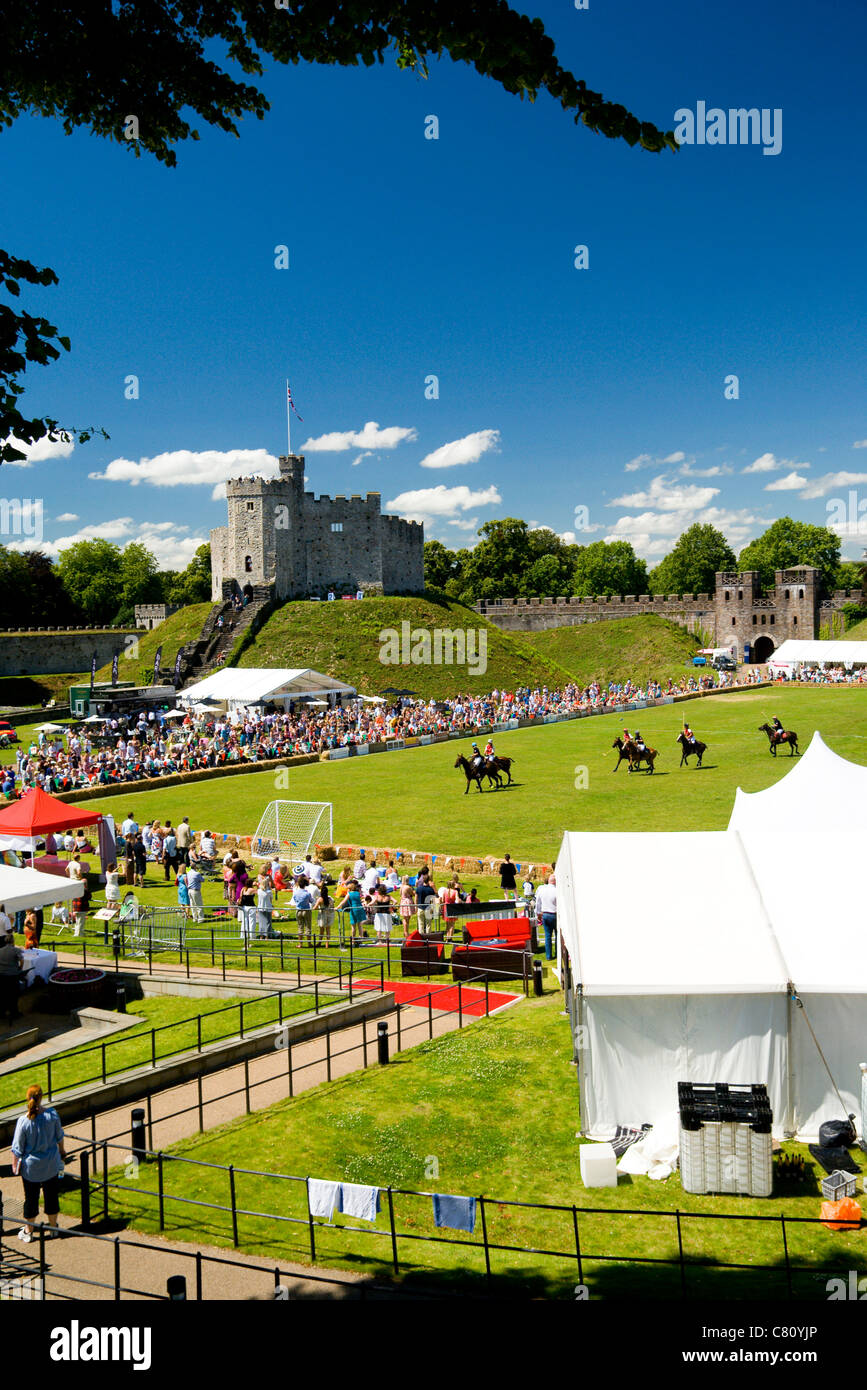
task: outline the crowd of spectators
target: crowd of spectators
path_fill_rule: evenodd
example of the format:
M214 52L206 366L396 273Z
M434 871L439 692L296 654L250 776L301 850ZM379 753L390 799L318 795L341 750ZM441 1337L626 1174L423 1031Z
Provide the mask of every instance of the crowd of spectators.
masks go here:
M779 681L796 681L814 684L867 684L867 669L847 670L843 666L820 668L803 666L797 669L781 670L774 672L775 679Z

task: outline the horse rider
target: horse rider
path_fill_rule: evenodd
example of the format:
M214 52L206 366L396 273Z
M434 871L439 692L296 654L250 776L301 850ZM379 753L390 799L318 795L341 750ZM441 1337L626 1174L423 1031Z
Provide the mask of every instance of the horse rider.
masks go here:
M471 762L473 766L477 768L483 765L484 759L479 749L478 744L474 742L472 746Z
M491 738L489 738L486 744L484 755L485 759L493 759L495 756L494 746Z
M638 729L636 728L633 737L633 741L636 748L641 754L646 750L646 745L642 738Z
M783 726L778 717L774 717L772 721L772 725L774 742L778 743L783 741L785 731Z
M685 740L694 747L696 743L696 737L690 727L688 722L684 721L683 731Z
M633 742L633 740L627 727L624 727L623 732L624 737L623 740L623 751L626 752Z

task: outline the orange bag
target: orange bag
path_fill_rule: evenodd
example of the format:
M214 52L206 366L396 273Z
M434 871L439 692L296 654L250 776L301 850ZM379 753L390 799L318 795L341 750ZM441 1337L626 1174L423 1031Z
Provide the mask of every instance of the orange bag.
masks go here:
M826 1201L822 1203L820 1215L823 1224L830 1230L845 1230L858 1229L861 1223L862 1211L858 1202L853 1197L846 1197L836 1201Z

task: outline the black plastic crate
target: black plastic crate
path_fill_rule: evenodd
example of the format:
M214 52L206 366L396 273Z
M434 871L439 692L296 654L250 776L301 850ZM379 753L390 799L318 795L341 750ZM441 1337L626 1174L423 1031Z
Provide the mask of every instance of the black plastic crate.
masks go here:
M727 1083L713 1083L707 1084L683 1082L677 1084L681 1126L687 1130L696 1130L706 1123L747 1123L758 1133L770 1133L772 1114L766 1086L762 1084L742 1085L731 1085Z

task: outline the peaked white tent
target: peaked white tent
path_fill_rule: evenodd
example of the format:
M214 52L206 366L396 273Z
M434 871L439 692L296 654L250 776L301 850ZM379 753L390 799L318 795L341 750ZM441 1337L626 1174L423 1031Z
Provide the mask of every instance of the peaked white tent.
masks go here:
M822 1052L849 1111L858 1112L859 1065L867 1051L867 941L860 860L864 841L859 833L815 835L801 830L780 834L762 831L597 834L566 832L557 861L559 944L568 953L584 1133L609 1135L617 1124L658 1123L676 1114L678 1081L767 1084L777 1133L814 1138L822 1121L843 1116Z
M826 665L851 667L867 665L867 643L856 640L834 639L787 639L775 650L768 663L773 668L791 668L803 665L813 667Z
M762 791L749 793L737 788L729 829L758 833L774 827L798 829L817 833L858 831L867 835L867 767L849 761L831 750L816 730L808 747L800 758L789 758L788 753L777 753L791 766L780 780ZM834 855L832 862L836 865L839 856Z
M273 702L288 708L289 701L337 694L348 696L356 694L355 688L332 677L307 668L223 668L186 688L177 696L180 702L188 706L205 700L224 705L229 711Z

